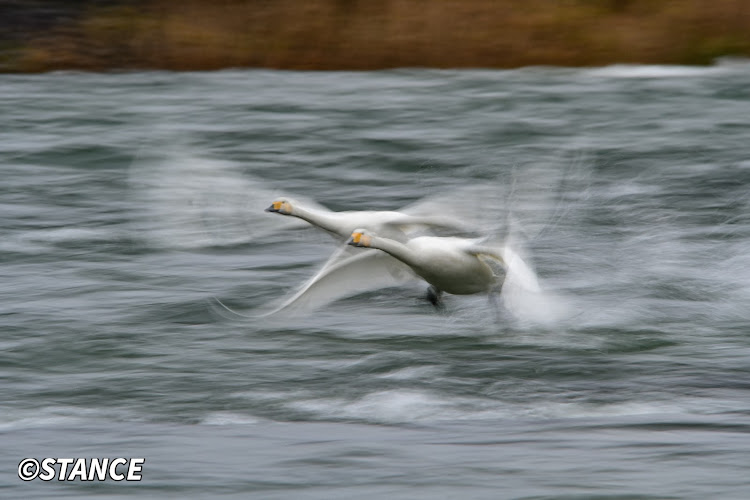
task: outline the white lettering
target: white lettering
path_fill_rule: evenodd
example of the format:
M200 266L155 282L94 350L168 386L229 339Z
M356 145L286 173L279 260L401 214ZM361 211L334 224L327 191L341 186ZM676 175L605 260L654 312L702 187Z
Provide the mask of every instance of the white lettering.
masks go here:
M91 461L88 478L89 481L93 481L95 476L99 481L103 481L106 479L107 467L109 463L109 458L99 459L94 457Z
M86 458L78 458L75 462L73 467L70 473L67 477L67 480L71 481L77 478L84 481L87 479L86 476Z
M116 466L122 464L126 464L127 460L124 458L117 458L110 463L109 470L109 477L115 481L121 481L125 479L125 475L116 473Z
M34 479L38 476L39 472L40 466L38 461L32 458L27 458L22 460L19 464L18 471L18 477L24 481L30 481Z
M42 462L41 467L42 471L38 478L44 481L49 481L54 479L56 472L54 466L56 462L56 458L45 458Z
M105 458L45 458L40 461L34 458L24 458L18 464L17 473L19 478L24 481L32 481L37 478L43 481L50 481L56 478L60 481L104 481L109 480L118 482L123 481L141 481L145 458L120 458L115 459Z
M74 459L70 458L60 458L56 461L61 465L60 470L58 478L58 481L64 481L67 473L67 466L74 462Z
M145 461L145 458L132 458L130 462L128 470L127 479L129 481L140 481L142 478L141 471L142 473L142 466Z

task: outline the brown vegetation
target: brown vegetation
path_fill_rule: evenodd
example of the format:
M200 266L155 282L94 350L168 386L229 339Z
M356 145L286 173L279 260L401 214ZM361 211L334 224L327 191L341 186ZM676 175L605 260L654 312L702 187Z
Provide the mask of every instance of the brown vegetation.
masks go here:
M76 19L29 38L4 65L10 71L41 71L72 68L92 70L150 68L181 70L204 70L231 67L259 67L301 69L367 69L401 67L515 67L527 65L600 65L620 62L647 63L704 64L724 55L750 56L750 2L743 0L300 0L235 0L199 1L142 0L107 6L100 3L85 9Z

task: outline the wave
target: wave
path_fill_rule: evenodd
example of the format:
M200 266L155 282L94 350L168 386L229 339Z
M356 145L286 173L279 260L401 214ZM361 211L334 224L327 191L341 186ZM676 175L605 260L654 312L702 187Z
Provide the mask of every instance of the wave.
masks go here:
M730 71L730 66L721 64L710 66L654 65L617 64L608 66L586 70L582 71L584 75L609 78L675 78L694 77L720 74Z

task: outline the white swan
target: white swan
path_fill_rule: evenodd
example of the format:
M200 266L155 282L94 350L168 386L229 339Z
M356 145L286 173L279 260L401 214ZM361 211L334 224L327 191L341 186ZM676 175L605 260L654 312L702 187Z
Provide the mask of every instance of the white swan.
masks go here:
M513 295L519 291L539 293L541 289L535 274L531 268L513 248L510 244L500 246L488 245L486 239L471 239L452 237L437 237L427 236L410 239L404 243L388 238L372 234L365 230L360 229L353 232L347 243L354 246L381 250L409 266L412 271L429 283L428 297L435 306L441 306L441 292L459 295L486 293L491 297L510 286L514 290L508 294Z
M366 229L357 229L352 234L347 243L354 246L381 250L402 262L431 285L428 297L435 306L440 305L440 296L442 292L459 295L499 292L504 279L506 265L502 254L502 250L482 245L483 240L452 237L423 236L414 238L402 243L393 239L373 234Z
M443 229L455 232L464 231L464 225L459 221L448 216L428 216L410 215L396 211L348 211L334 212L321 206L313 207L288 198L279 198L270 205L265 211L299 218L343 241L349 237L356 228L364 228L382 235L401 240L418 229L423 228Z

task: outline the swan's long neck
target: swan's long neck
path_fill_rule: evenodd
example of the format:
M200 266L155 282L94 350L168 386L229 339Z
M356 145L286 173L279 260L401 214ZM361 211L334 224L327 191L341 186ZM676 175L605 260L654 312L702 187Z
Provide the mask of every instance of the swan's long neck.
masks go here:
M306 221L311 224L336 235L341 236L348 236L348 234L342 234L342 230L337 223L336 219L332 216L333 212L328 212L321 210L312 209L295 206L291 215L292 215Z
M370 247L384 251L395 258L411 266L417 264L414 252L405 245L404 244L392 239L383 237L372 236L370 242Z

